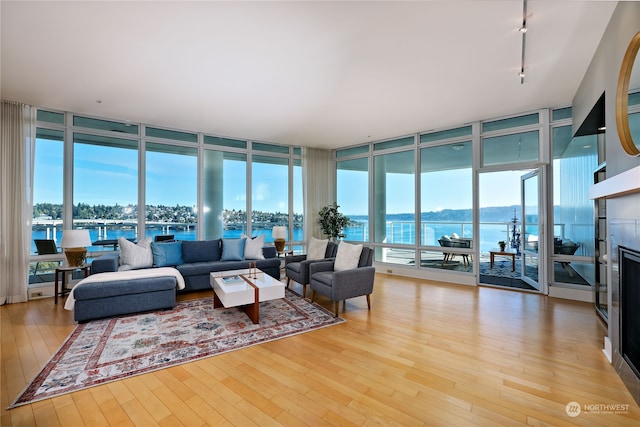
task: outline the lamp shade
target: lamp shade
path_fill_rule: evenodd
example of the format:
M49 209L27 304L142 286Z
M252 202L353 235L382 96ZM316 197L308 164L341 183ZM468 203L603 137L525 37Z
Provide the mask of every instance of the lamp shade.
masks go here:
M88 229L79 229L77 230L65 230L63 233L62 241L60 246L65 249L65 253L69 266L82 266L86 261L87 246L91 246L92 244Z
M89 232L87 229L78 229L76 230L64 230L63 233L62 241L60 245L63 248L75 248L91 246L92 244Z
M272 230L272 236L274 240L282 239L286 239L286 227L284 226L274 226Z
M275 226L272 230L272 235L278 256L283 252L285 247L286 231L286 227L282 226Z

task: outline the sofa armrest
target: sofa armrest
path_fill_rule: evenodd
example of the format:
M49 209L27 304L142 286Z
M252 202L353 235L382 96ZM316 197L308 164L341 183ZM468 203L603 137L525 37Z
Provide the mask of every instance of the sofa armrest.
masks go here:
M307 255L287 255L285 258L285 265L290 263L306 261Z
M328 263L325 265L329 265L330 262L331 267L329 270L333 270L333 265L335 261L335 257L331 257L333 258L326 258L318 259L306 260L300 261L301 265L305 265L308 267L306 267L307 269L310 264L320 263L318 262L323 262ZM326 270L321 270L324 271L328 271Z
M315 273L323 271L333 271L334 264L334 260L329 260L331 261L325 261L311 262L309 265L309 277L310 277Z
M113 272L118 271L119 263L119 252L114 252L105 254L93 260L91 267L91 274L99 273L108 272Z

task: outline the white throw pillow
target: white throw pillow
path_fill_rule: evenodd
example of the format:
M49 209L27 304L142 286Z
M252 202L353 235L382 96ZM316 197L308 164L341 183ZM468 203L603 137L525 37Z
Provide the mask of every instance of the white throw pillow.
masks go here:
M265 236L263 235L258 236L253 239L242 233L241 238L246 238L245 247L244 258L248 260L254 260L265 259L263 253L264 240Z
M340 271L354 269L358 267L359 260L363 247L362 243L357 245L341 242L338 246L338 248L334 265L334 271Z
M329 240L322 240L312 237L308 247L306 260L325 259L326 248Z
M151 246L151 239L143 239L136 244L124 238L121 237L117 240L120 247L120 265L119 270L127 270L152 267L153 265L153 254Z

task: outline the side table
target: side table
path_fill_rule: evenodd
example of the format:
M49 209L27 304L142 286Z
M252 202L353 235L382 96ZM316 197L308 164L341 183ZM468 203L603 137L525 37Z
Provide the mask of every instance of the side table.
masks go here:
M63 296L71 291L66 288L66 279L67 273L71 273L77 270L84 272L84 277L89 276L90 264L85 264L80 266L61 266L56 268L54 274L55 278L54 297L54 304L57 304L58 299L58 295ZM60 273L62 274L61 289L59 289L59 277Z
M497 255L511 257L512 265L512 271L515 271L515 255L516 255L515 251L504 250L504 251L499 249L495 249L491 251L490 252L490 269L492 269L494 264L496 254Z
M287 250L277 254L277 257L281 259L280 270L280 276L286 275L286 257L289 256L293 255L294 251L292 250ZM281 255L284 255L284 257L280 258Z

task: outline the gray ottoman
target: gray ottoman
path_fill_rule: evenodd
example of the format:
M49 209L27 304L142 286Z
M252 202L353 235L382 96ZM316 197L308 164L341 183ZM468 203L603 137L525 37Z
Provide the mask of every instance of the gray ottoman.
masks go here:
M174 307L176 300L176 279L170 276L162 277L139 278L128 280L119 280L84 284L74 289L75 304L74 309L74 319L80 323L95 319L162 309L170 309Z

